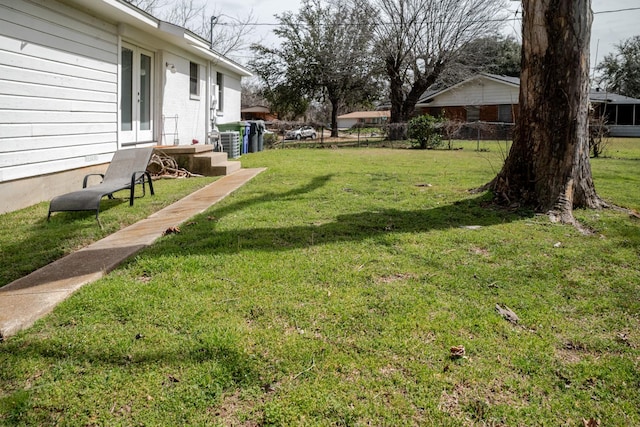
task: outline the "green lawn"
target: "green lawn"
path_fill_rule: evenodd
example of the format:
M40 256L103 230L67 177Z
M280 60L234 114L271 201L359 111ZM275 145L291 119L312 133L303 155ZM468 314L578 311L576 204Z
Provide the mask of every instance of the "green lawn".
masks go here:
M455 142L459 150L425 151L371 148L273 150L242 156L243 166L269 168L239 190L181 227L181 234L168 235L99 282L86 286L36 325L0 344L0 425L302 425L434 425L583 426L583 419L600 419L603 426L640 425L640 220L618 211L576 211L576 218L596 231L591 237L526 210L511 211L492 207L489 194L469 194L468 189L482 185L496 174L505 156L505 145L487 142ZM609 157L591 160L596 186L606 201L640 210L640 141L612 141ZM516 325L498 315L496 304L509 307L520 319ZM65 218L48 225L55 228L69 222L86 229L88 218ZM452 346L465 346L465 357L451 357ZM129 208L123 203L109 210L116 216Z

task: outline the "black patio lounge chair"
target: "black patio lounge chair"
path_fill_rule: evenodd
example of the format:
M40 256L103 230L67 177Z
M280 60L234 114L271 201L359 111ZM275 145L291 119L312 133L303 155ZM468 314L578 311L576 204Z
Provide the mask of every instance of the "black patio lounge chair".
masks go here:
M124 149L116 151L109 165L105 174L90 174L85 176L83 182L83 189L54 197L51 201L47 220L49 220L52 212L63 211L86 211L95 210L97 220L99 213L101 197L107 196L112 199L113 193L121 190L130 189L130 206L133 205L135 184L141 184L144 197L145 193L145 176L151 195L155 195L150 175L146 170L153 151L153 147L142 148ZM102 176L102 183L87 187L90 176Z

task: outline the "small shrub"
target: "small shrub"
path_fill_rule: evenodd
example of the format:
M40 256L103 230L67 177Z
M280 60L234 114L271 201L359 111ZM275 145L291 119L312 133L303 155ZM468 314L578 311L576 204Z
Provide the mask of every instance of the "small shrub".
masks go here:
M407 136L411 139L414 146L421 149L431 149L436 148L442 144L442 138L439 131L441 120L429 115L421 115L410 120L408 124L408 132Z
M263 143L265 148L273 148L276 144L278 141L278 137L276 133L267 133L263 134Z
M598 117L591 113L589 119L589 146L591 154L594 158L598 158L603 152L609 143L609 129L606 122L606 117L602 116Z

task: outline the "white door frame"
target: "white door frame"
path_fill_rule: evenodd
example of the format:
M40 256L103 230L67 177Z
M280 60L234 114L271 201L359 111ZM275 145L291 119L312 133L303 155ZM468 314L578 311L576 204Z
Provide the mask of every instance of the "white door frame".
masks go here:
M132 44L122 41L119 54L120 74L120 90L119 139L121 145L129 145L144 142L150 142L154 140L154 118L155 66L154 53ZM130 58L124 58L125 51L130 52Z

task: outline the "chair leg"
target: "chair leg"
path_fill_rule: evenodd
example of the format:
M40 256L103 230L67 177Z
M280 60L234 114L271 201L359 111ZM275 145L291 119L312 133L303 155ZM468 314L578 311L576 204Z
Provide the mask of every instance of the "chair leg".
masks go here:
M136 179L136 175L135 171L132 175L131 179L130 188L130 206L133 206L134 199L134 195Z
M150 194L152 195L156 194L154 192L152 181L150 174L150 173L145 171L145 175L146 174L149 187L150 191Z

